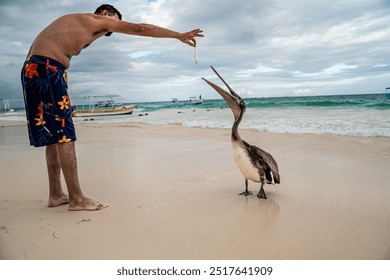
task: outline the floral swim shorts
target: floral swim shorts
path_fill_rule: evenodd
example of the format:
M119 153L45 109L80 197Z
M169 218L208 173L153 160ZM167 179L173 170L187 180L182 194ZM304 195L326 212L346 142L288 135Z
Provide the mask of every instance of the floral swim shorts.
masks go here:
M64 66L56 60L42 56L32 55L24 64L21 74L21 78L23 89L30 145L37 147L50 145L57 143L64 143L72 141L76 141L75 127L72 118L72 109L68 92L68 88L65 76L66 74Z

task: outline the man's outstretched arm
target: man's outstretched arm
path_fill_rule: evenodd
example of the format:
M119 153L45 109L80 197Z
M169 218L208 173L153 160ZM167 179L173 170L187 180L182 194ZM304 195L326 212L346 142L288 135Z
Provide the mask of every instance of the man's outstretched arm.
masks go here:
M105 28L111 32L115 32L130 35L144 36L158 38L170 38L177 39L193 47L197 46L195 37L204 37L203 33L202 35L203 30L199 29L195 29L191 31L183 33L178 32L151 24L138 23L134 23L107 18L101 18L104 20L102 28Z
M177 39L193 47L197 46L196 45L196 41L195 37L204 37L203 33L202 35L203 30L199 29L195 29L189 32L181 33L164 28L157 26L149 24L145 24L141 23L142 24L130 24L135 25L135 29L132 30L136 31L131 35L148 36L148 37L163 38L172 38Z

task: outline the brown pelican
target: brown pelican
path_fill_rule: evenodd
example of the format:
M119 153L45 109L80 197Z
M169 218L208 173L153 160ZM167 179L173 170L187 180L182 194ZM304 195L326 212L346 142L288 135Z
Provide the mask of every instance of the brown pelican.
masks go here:
M248 190L248 180L261 183L260 189L257 195L258 198L267 199L265 192L263 188L264 184L280 184L280 179L279 172L277 163L271 155L263 150L246 142L240 136L238 132L238 127L242 119L246 109L243 99L228 85L215 69L211 66L212 69L227 87L230 93L204 78L201 78L204 80L219 93L229 106L233 113L234 117L234 123L232 128L231 139L235 161L245 179L245 191L239 194L247 196L252 194L252 192Z

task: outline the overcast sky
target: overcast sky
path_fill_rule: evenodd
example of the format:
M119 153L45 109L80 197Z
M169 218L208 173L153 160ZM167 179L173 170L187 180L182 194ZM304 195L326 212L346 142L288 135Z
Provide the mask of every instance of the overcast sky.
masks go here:
M384 92L385 88L390 86L390 0L244 0L159 0L155 1L137 0L100 1L50 0L33 1L29 0L2 0L0 6L0 61L2 68L0 79L0 98L21 99L20 70L31 43L39 32L55 19L63 14L92 12L102 3L113 4L123 15L123 20L141 23L150 23L183 32L198 28L204 29L205 38L198 38L198 64L194 63L193 48L174 39L159 39L117 34L99 39L72 59L69 71L69 92L73 100L90 95L117 94L132 102L170 100L174 97L185 98L201 94L206 98L220 98L200 77L205 77L221 84L208 66L213 65L233 88L244 97L255 97L368 93Z

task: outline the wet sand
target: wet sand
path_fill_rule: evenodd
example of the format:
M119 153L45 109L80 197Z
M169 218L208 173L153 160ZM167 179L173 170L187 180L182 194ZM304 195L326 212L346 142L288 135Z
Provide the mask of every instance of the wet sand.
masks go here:
M244 189L244 180L234 162L230 142L230 131L223 129L203 129L174 126L131 125L127 126L95 126L90 122L77 124L78 140L76 145L80 179L84 192L90 197L108 203L111 207L97 212L69 212L66 205L54 208L47 208L48 183L43 148L29 147L25 126L0 126L1 179L0 198L0 259L269 259L390 259L390 142L389 138L371 137L349 137L317 135L272 134L248 130L240 131L245 140L270 152L278 162L281 175L281 185L267 185L265 189L269 200L259 200L255 195L247 197L238 196ZM250 181L249 188L256 194L260 185Z

